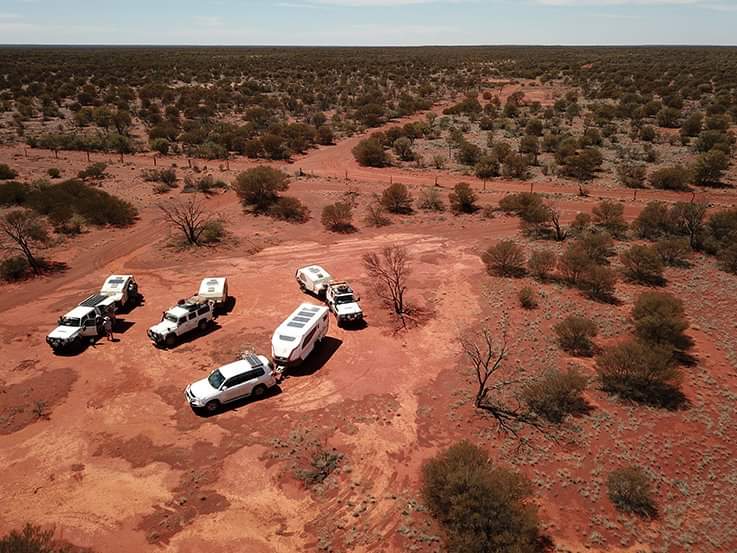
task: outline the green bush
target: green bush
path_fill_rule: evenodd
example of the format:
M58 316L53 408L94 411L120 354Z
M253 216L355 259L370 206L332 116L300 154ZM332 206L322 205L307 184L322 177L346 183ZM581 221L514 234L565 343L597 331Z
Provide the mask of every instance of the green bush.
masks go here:
M643 164L639 164L631 162L626 162L617 166L616 171L618 179L624 186L631 188L643 188L646 178L646 166Z
M449 200L452 211L457 214L468 214L476 212L479 209L476 203L478 197L469 184L461 181L460 183L456 184L449 196Z
M638 515L647 518L655 518L657 514L657 507L653 498L650 482L644 471L640 467L631 466L618 469L610 473L607 478L607 489L609 498L618 510Z
M525 256L523 248L511 240L503 240L492 246L482 255L482 259L490 273L495 273L501 276L520 276L524 274L525 268Z
M32 189L27 185L23 183L15 181L11 181L9 182L0 184L0 206L8 207L13 206L19 206L25 204Z
M47 174L50 178L55 179L60 178L61 176L61 171L57 168L52 168L48 169Z
M533 309L538 306L537 295L534 290L530 287L525 286L519 292L518 297L520 304L524 309Z
M219 179L215 179L212 175L198 176L191 176L187 175L184 180L183 192L188 193L197 192L205 194L211 194L218 189L226 189L228 185L223 181ZM169 178L167 175L165 178Z
M536 278L540 280L545 280L555 268L557 263L557 259L555 253L550 250L533 250L528 260L528 271Z
M214 219L205 223L200 238L201 243L206 244L212 244L221 242L225 237L227 233L224 220Z
M177 185L177 174L175 168L168 168L164 169L152 169L144 171L143 176L147 182L158 182L163 184L170 188L175 188Z
M352 152L357 162L362 166L375 167L384 167L389 165L389 160L382 144L377 140L373 138L361 140L353 149Z
M467 442L460 442L429 461L423 467L423 479L422 492L425 504L447 531L447 545L449 553L483 553L496 552L541 553L541 546L536 509L529 501L531 486L523 476L502 468L493 466L483 450Z
M689 184L692 177L691 171L682 165L676 165L669 167L665 167L657 170L652 173L649 178L651 185L655 188L667 190L684 191L689 189Z
M279 193L288 190L289 176L280 170L262 166L253 168L239 174L234 184L235 189L243 205L258 213L268 212L279 200Z
M86 168L78 173L78 178L85 180L88 179L101 179L107 176L105 172L108 164L101 162L97 162L90 165Z
M18 173L6 164L0 164L0 180L9 180L13 179L17 177Z
M676 222L674 221L673 214L665 202L655 201L650 201L642 210L633 222L632 226L637 236L644 239L653 240L676 232Z
M595 322L585 317L576 315L571 315L554 326L554 330L560 347L565 351L573 355L580 356L589 356L593 355L594 347L592 340L598 333L598 329Z
M674 267L684 267L688 265L688 260L692 254L688 239L682 238L664 238L655 243L654 248L664 265Z
M667 292L653 291L643 292L636 300L632 313L636 335L641 341L656 345L660 345L680 350L687 349L692 345L691 339L684 333L689 324L685 316L683 302Z
M336 232L350 232L355 230L352 221L353 214L351 205L345 202L338 202L325 206L322 211L321 220L322 224L329 230Z
M706 186L719 185L724 173L728 168L730 163L729 156L724 152L718 149L714 149L699 156L694 165L694 180L696 184Z
M615 237L621 237L629 226L624 219L624 206L622 203L608 200L604 200L592 208L592 217L594 224L605 230L611 235Z
M527 386L523 393L523 399L532 412L552 423L560 424L567 416L586 412L589 406L582 395L588 380L574 368L564 372L557 370L548 371L540 380Z
M611 347L597 357L597 371L603 391L624 399L658 407L674 408L683 404L683 396L678 387L681 378L681 374L676 364L670 347L634 340L630 340Z
M417 202L417 207L423 210L441 212L445 210L445 205L438 189L434 187L426 187L421 190Z
M381 204L388 212L398 214L411 214L413 210L412 205L413 199L406 185L399 183L393 183L383 191L380 199Z
M645 284L662 284L664 280L663 278L664 264L661 256L654 246L633 245L630 249L624 252L620 255L620 259L624 267L626 276L633 281Z
M155 138L150 141L150 149L162 155L167 155L170 150L170 142L165 138Z
M612 301L614 295L617 279L617 275L611 268L599 265L591 265L585 270L578 283L579 288L586 292L588 296L594 299L602 301Z
M305 223L309 218L309 209L301 203L297 198L285 196L286 197L279 197L277 201L269 209L268 214L274 218L296 223Z
M718 252L718 259L719 267L726 272L737 274L737 244L733 244L723 248Z
M24 256L14 256L3 259L0 263L0 278L7 281L17 281L25 277L29 270L30 266L27 260Z

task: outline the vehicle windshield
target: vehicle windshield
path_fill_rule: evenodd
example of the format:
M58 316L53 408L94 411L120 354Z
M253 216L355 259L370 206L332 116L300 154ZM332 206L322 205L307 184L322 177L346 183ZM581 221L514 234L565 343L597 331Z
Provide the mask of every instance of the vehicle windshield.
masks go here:
M225 379L218 369L217 369L211 373L208 378L208 381L213 388L219 389Z
M81 319L77 318L67 317L62 317L59 321L60 325L63 326L76 327L80 327L81 325Z
M343 304L352 303L355 301L352 295L351 294L347 294L345 295L341 295L336 297L335 299L335 303L338 304Z
M175 316L169 313L165 313L164 316L164 320L171 322L176 323L178 322L178 318Z

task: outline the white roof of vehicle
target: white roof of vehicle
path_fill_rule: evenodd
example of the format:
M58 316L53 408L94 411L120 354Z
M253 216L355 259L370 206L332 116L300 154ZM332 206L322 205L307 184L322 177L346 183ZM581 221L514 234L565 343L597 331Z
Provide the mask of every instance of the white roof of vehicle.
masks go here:
M257 355L249 355L244 359L240 359L231 363L222 366L218 368L223 377L227 379L260 366L265 366L262 360Z
M277 328L274 334L274 338L281 336L287 336L295 338L299 338L312 329L314 325L328 310L326 306L320 306L308 303L303 303Z
M199 290L199 295L203 296L209 294L222 293L224 289L227 280L226 277L209 277L202 280Z
M303 273L308 279L314 282L316 281L329 280L333 277L324 269L320 266L316 265L312 265L299 269L299 272Z
M107 288L112 289L121 288L128 280L132 278L132 275L110 275L106 280L102 288Z
M65 317L70 318L81 318L87 315L95 309L91 307L77 306L65 315Z

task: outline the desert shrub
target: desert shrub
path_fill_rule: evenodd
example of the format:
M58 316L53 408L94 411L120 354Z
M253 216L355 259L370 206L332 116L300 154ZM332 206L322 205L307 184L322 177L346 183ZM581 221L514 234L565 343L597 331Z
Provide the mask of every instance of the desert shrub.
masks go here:
M453 190L449 195L449 202L452 211L457 214L463 213L467 214L476 212L479 209L476 203L478 197L469 184L461 181L460 183L456 184Z
M323 208L321 219L322 224L329 230L336 232L350 232L356 229L352 223L352 209L351 205L345 202L338 202L328 205Z
M70 210L58 210L54 212L49 216L49 220L57 233L69 235L77 235L82 233L86 221L82 216Z
M492 246L482 255L482 259L487 266L487 270L491 273L495 273L501 276L519 276L524 274L525 260L525 256L523 248L511 240L503 240Z
M388 212L398 214L411 214L413 210L412 205L413 199L406 185L399 183L393 183L382 192L381 199L381 204Z
M0 180L9 180L13 179L17 177L18 173L6 164L0 164Z
M23 183L15 181L12 181L0 184L0 206L19 206L25 204L31 192L31 188L27 185Z
M472 166L476 165L481 158L482 154L481 148L471 143L464 140L459 146L458 153L458 158L459 162L465 165Z
M433 156L432 161L433 166L437 169L442 169L446 166L447 160L446 156L440 155L437 155Z
M150 149L162 155L167 155L170 150L170 142L165 138L155 138L150 141Z
M270 210L279 200L279 193L288 190L289 176L283 172L269 167L256 167L241 173L237 176L234 187L243 205L258 213L264 213Z
M454 445L424 465L422 492L425 503L434 517L438 519L447 531L448 551L452 553L481 553L511 551L518 553L537 553L541 550L536 509L528 500L532 487L523 476L502 468L493 466L484 451L465 441Z
M555 253L550 250L545 249L541 250L533 250L528 260L528 271L536 278L540 280L545 280L554 269L557 263L557 259Z
M604 200L592 208L592 217L594 224L605 230L611 235L617 237L621 236L626 230L628 226L624 218L624 204L617 202L608 200Z
M587 412L588 406L582 395L587 385L587 378L574 368L566 371L554 370L546 372L542 378L526 387L523 393L523 399L532 412L550 422L560 424L567 416Z
M590 214L583 212L581 212L576 214L572 223L571 224L570 229L575 235L580 235L590 230L592 219Z
M630 188L643 188L646 178L646 166L643 164L639 164L631 162L625 162L616 167L616 171L618 179L622 184Z
M391 221L386 215L386 211L379 201L369 203L364 220L364 221L368 226L375 227L381 227L389 225Z
M652 246L634 245L620 255L620 259L624 267L626 276L633 281L646 284L663 284L663 279L664 263L656 248Z
M717 253L719 267L724 271L734 274L737 274L737 244L733 244L723 248Z
M85 180L88 179L101 179L107 176L105 172L108 164L101 162L97 162L90 165L83 170L78 173L78 178Z
M512 178L525 179L529 176L528 171L529 163L528 156L524 154L510 154L505 159L503 163L503 174Z
M649 125L640 128L640 139L647 142L651 142L655 141L658 136L658 134L655 128Z
M724 173L728 168L730 163L728 155L724 152L717 149L713 149L701 155L695 162L693 170L695 183L704 186L718 185Z
M143 176L147 182L156 182L161 183L170 188L176 188L177 178L176 170L173 168L168 168L166 169L152 169L144 171Z
M377 140L373 138L369 138L361 141L353 148L352 152L357 162L362 166L375 167L383 167L389 165L389 160L382 144Z
M311 453L309 461L309 468L303 469L297 469L294 475L308 487L314 486L325 481L329 475L333 473L338 467L343 458L343 454L335 450L327 450L319 446Z
M678 387L680 380L680 372L674 360L671 348L632 339L609 348L596 358L597 370L603 391L624 399L659 407L675 407L682 403L683 399Z
M54 220L56 224L60 224L69 219L75 214L79 215L90 224L99 225L127 226L133 223L137 216L137 209L130 203L99 189L91 187L79 180L69 180L56 184L40 183L35 186L28 196L26 204L35 211Z
M635 335L642 341L656 345L662 345L677 349L688 349L692 344L690 338L684 334L689 325L685 315L683 302L667 292L655 291L643 292L636 300L632 313Z
M445 210L445 205L438 189L434 187L426 187L421 190L418 197L417 204L418 208L423 210L441 212Z
M296 198L288 196L278 197L276 202L269 207L268 214L272 217L282 220L297 223L305 223L309 218L309 210Z
M521 306L526 309L533 309L538 306L537 295L534 290L530 287L526 286L521 289L518 294L518 298Z
M651 185L655 188L667 190L683 191L689 189L689 183L691 179L691 173L688 168L681 165L668 166L657 170L652 173L649 178Z
M0 263L0 279L7 281L17 281L23 278L28 272L30 266L27 260L24 256L14 256L3 259Z
M710 244L711 253L715 253L719 249L727 247L737 239L737 208L732 208L713 213L706 221L706 230Z
M225 237L227 233L224 220L219 219L215 219L208 221L204 224L202 233L200 239L202 244L212 244L221 242Z
M229 185L220 179L215 179L212 175L196 176L187 175L184 180L184 185L182 191L186 193L190 193L197 192L205 194L212 194L217 189L225 189Z
M13 530L0 538L0 553L92 553L92 550L72 546L63 542L57 542L54 538L54 529L45 529L27 523L21 531Z
M657 514L657 507L653 498L649 479L641 468L633 466L616 469L607 476L607 489L609 498L618 510L653 519Z
M502 211L509 213L513 213L521 218L525 221L535 221L540 219L542 213L546 211L542 198L539 194L528 192L521 192L506 195L500 200L499 205Z
M692 253L688 240L684 238L664 238L655 243L654 247L656 252L659 256L664 265L674 267L682 267L687 266L688 260Z
M633 222L632 227L638 237L650 240L656 239L662 236L666 236L676 231L675 223L671 212L666 203L658 201L652 201L646 205Z
M474 173L476 177L485 181L494 177L499 176L500 172L500 165L498 160L493 155L485 154L480 157L474 168Z
M576 315L571 315L554 326L554 330L557 337L558 343L563 350L575 356L591 356L594 351L594 345L592 339L598 334L598 329L595 322L585 317Z
M578 284L584 274L594 263L589 254L578 239L576 242L568 244L566 248L558 260L558 267L564 279L573 285Z
M415 158L415 154L412 148L412 143L410 139L404 136L396 139L392 146L394 153L398 156L400 160L405 161L413 161Z
M60 178L61 176L61 171L57 168L52 168L48 169L47 174L50 178L55 179Z
M606 232L587 232L578 237L574 244L582 248L586 255L590 258L592 262L598 265L606 265L608 262L608 258L614 255L613 242L611 236Z
M597 300L606 301L611 301L613 297L617 280L617 275L611 268L599 265L592 265L587 267L578 282L578 286L592 298Z

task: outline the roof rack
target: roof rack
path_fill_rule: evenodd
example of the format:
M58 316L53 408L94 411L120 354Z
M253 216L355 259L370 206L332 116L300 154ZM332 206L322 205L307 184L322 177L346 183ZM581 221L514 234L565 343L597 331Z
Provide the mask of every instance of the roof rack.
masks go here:
M95 307L109 296L102 294L93 294L81 302L79 305L85 307Z

